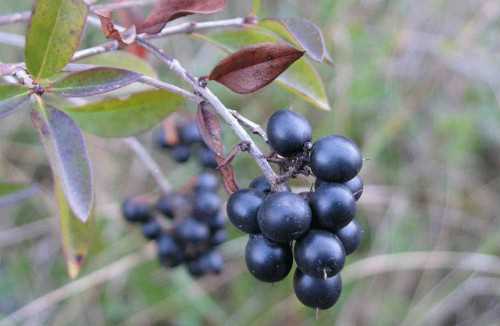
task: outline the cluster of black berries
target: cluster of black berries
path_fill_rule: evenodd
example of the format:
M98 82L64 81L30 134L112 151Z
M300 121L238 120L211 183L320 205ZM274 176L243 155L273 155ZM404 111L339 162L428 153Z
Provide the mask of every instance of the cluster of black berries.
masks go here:
M173 160L179 163L184 163L188 161L192 155L193 152L196 153L199 164L206 168L215 169L218 165L215 158L215 154L211 149L207 147L203 140L195 120L191 119L182 121L178 121L174 127L176 130L169 130L164 124L153 132L153 140L157 147L168 150Z
M219 186L219 179L213 174L205 171L197 177L189 193L176 192L161 196L153 206L145 198L137 197L127 199L123 204L122 210L125 218L128 222L142 224L142 230L145 238L156 241L159 261L166 267L175 267L184 263L190 275L197 278L207 274L217 274L222 271L224 263L222 255L217 251L217 247L227 239L227 235L224 224L225 220L221 207L222 202L217 193ZM160 215L165 217L161 220L154 215Z
M363 190L363 183L358 174L362 166L362 157L358 148L352 141L344 137L336 135L325 137L311 144L312 131L308 121L303 116L288 110L282 110L275 113L268 122L267 131L270 145L277 154L276 161L287 176L294 177L300 174L313 174L316 178L314 191L297 194L291 192L286 184L287 191L273 192L271 186L263 176L259 177L251 182L249 189L240 190L232 194L227 204L227 214L234 226L250 235L246 248L245 258L248 269L258 279L265 282L277 282L284 279L289 273L292 267L294 258L297 265L294 277L294 291L299 300L307 306L318 309L328 309L336 303L340 295L342 286L340 272L344 265L345 257L357 249L361 240L362 231L360 226L354 219L356 208L356 200L360 197Z

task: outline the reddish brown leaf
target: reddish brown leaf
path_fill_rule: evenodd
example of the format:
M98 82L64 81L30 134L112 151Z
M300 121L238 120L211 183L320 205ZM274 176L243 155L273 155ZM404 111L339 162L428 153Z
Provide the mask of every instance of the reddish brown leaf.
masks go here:
M125 47L135 42L136 35L136 29L135 25L133 25L122 32L118 31L113 23L110 12L96 11L96 13L100 20L101 24L101 29L106 38L115 40L119 43L121 47Z
M125 8L117 12L122 26L129 27L134 26L132 25L139 26L143 22L144 18L141 8ZM146 60L148 56L148 51L136 43L129 45L126 49L126 51Z
M246 94L254 92L264 87L270 83L288 68L293 63L304 55L304 52L286 44L262 43L255 45L246 47L223 59L212 71L209 76L209 80L214 80L224 85L233 91L240 94Z
M221 136L221 127L217 116L206 102L201 102L198 108L196 120L201 134L204 141L207 145L215 154L216 160L219 165L218 169L221 174L226 191L230 194L239 190L236 180L234 170L230 163L227 162L224 153L224 145Z
M144 33L144 32L152 34L159 33L168 22L184 16L195 14L212 14L220 11L224 9L226 2L225 0L158 0L157 4L155 5L150 14L143 23L138 28L138 33Z

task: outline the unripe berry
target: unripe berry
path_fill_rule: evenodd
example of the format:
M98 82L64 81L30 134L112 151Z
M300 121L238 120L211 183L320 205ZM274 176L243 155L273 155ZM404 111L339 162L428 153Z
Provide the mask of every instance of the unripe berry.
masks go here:
M258 212L258 222L260 229L265 236L269 239L277 242L286 243L299 238L309 230L311 223L311 210L307 202L301 196L288 192L280 192L269 195L264 202Z
M294 248L294 255L298 268L303 272L311 276L320 278L326 276L331 277L338 273L344 267L346 253L345 252L342 244L338 238L330 232L321 230L311 230L302 238L297 241Z
M334 231L346 225L354 218L356 210L356 204L352 194L348 188L341 184L332 184L322 186L313 193L310 198L310 205L313 213L313 217L320 226Z
M345 182L355 177L359 172L362 166L363 160L359 149L356 144L346 137L335 135L322 138L313 144L311 155L311 161L310 165L313 172L320 180L331 182Z
M336 232L337 237L340 239L345 249L347 255L352 253L359 248L362 239L363 231L361 225L356 220L352 220L351 222Z
M260 233L257 217L258 211L264 201L264 194L254 189L243 189L245 190L240 190L232 194L229 199L227 205L227 216L235 227L244 232L253 234Z
M267 127L267 133L271 147L278 153L283 156L288 157L303 151L305 143L311 140L312 134L312 129L308 121L301 115L289 110L281 110L274 113L269 120Z
M297 297L304 305L316 309L329 309L337 302L340 296L342 288L342 283L340 273L334 276L326 279L313 277L303 273L297 268L294 275L294 290Z
M292 253L289 245L272 242L261 235L250 235L245 251L245 259L247 267L251 274L258 279L264 282L277 282L285 278L289 273L291 269L293 261Z

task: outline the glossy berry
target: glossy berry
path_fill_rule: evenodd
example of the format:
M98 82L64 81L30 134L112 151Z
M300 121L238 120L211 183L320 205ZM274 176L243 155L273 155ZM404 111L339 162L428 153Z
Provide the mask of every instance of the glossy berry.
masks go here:
M311 161L310 165L313 172L318 178L325 181L342 183L354 178L359 172L362 166L363 159L359 149L356 144L346 137L335 135L322 138L314 143L311 153Z
M210 245L211 245L215 247L220 245L226 241L228 237L227 231L223 229L222 229L215 231L210 237Z
M336 232L337 237L341 240L346 253L348 255L352 253L359 248L362 239L363 231L361 226L356 220L352 220L351 222Z
M251 181L249 188L255 189L265 194L266 195L270 193L271 193L271 186L269 182L266 178L265 176L260 176ZM287 190L289 191L291 190L289 186L285 185Z
M212 192L205 191L201 191L196 193L194 200L193 207L194 216L199 219L205 221L209 219L218 213L221 205L221 199L216 193Z
M142 231L145 238L150 239L155 239L161 235L162 229L160 224L155 219L151 219L150 221L144 224L143 223Z
M179 144L172 147L170 151L170 154L173 160L179 163L183 163L188 161L190 157L191 153L191 150L189 146L183 144Z
M219 186L219 180L217 176L215 174L207 172L203 172L205 173L202 173L197 177L196 182L194 186L195 191L203 191L214 192L218 190Z
M179 265L183 260L182 250L179 244L175 241L173 237L167 234L163 234L158 237L157 242L158 257L161 263L168 267L174 267Z
M356 210L356 204L352 194L348 188L341 184L329 184L321 187L314 192L311 196L310 201L313 217L320 226L334 231L346 225L354 218Z
M291 269L293 261L293 258L291 250L288 244L281 244L273 242L267 239L262 235L251 235L245 249L245 259L247 267L251 274L258 279L264 282L277 282L285 278L289 273Z
M364 186L363 179L359 176L357 176L352 179L344 183L344 185L348 187L352 193L356 201L359 200L363 192Z
M303 151L304 144L312 139L312 128L308 121L301 115L289 110L281 110L274 113L269 120L267 127L267 133L271 147L278 153L283 156L288 157Z
M197 151L199 163L205 168L214 169L218 167L218 164L216 160L216 156L214 152L206 146L203 146Z
M294 248L294 255L298 268L303 272L311 276L320 278L326 276L330 277L338 273L344 267L346 253L342 244L338 238L330 232L321 230L311 230L302 238L297 241Z
M264 201L264 194L258 190L252 189L243 189L245 190L240 190L232 194L229 199L227 205L227 215L229 219L235 227L244 232L253 234L260 233L259 224L258 226L257 216L259 209Z
M222 272L224 265L224 259L222 255L219 252L215 251L211 251L209 252L203 256L206 261L207 266L207 270L211 273L218 274Z
M186 145L190 145L195 143L202 142L202 138L197 125L195 121L191 121L186 123L179 128L179 137L182 143Z
M208 273L208 267L206 263L206 260L202 256L188 262L186 267L187 267L188 272L193 278L197 278L201 277L207 273Z
M184 243L195 244L195 245L203 243L209 240L210 235L208 226L204 223L200 222L195 219L191 218L186 218L181 222L179 223L175 229L175 235L180 241Z
M190 204L189 200L186 196L176 193L164 195L159 198L156 204L156 208L165 216L171 219L173 219L175 216L183 213L190 209Z
M152 217L151 210L150 206L148 202L141 198L130 198L126 199L122 205L122 213L125 218L128 222L135 223L144 223L148 221Z
M260 176L251 181L249 188L255 189L265 194L267 194L271 192L271 186L269 182L266 178L264 175Z
M358 176L357 176L352 179L342 184L348 188L350 188L349 189L353 195L355 200L358 201L361 196L363 192L364 184L362 178ZM325 185L330 185L333 183L329 182L323 181L319 179L316 179L315 184L315 188L317 189Z
M313 277L303 273L297 268L294 275L294 290L296 295L300 302L309 307L321 309L329 309L337 302L340 296L342 288L342 283L340 273L334 276L326 279Z
M258 222L261 232L269 239L278 242L286 243L299 238L309 230L311 223L311 211L307 202L301 196L288 192L280 192L269 195L264 202L258 212Z

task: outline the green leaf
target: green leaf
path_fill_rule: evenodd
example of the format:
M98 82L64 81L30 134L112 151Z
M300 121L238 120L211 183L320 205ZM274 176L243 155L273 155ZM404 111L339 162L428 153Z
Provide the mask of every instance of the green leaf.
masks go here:
M140 74L126 70L113 68L98 67L72 74L54 83L51 88L52 91L66 97L81 97L97 95L110 92L117 89L124 87L138 80L141 76Z
M38 187L28 184L0 181L0 207L12 204L27 199L39 191Z
M55 178L55 195L59 212L61 237L62 239L63 249L66 261L68 274L72 278L77 277L88 253L88 251L95 233L96 226L93 211L85 223L78 219L73 213L62 189L60 178Z
M93 207L94 197L92 175L85 141L80 130L67 114L52 107L46 107L40 98L36 97L37 101L38 107L32 111L32 118L34 126L38 130L46 151L54 176L60 179L61 187L71 208L73 214L83 222L87 221L91 214Z
M306 19L295 17L290 18L274 19L264 19L259 22L259 26L276 34L283 39L289 42L299 48L305 50L308 55L314 60L319 62L330 61L330 56L328 52L322 32L315 24Z
M20 105L28 99L29 89L23 86L15 84L0 84L0 119L5 117L15 111L15 109L20 107Z
M281 75L275 80L279 85L288 91L298 96L319 108L325 110L330 110L330 106L322 80L315 68L304 58L298 60ZM196 37L207 41L217 46L221 49L229 53L233 53L239 48L253 44L269 42L277 43L280 40L275 36L254 28L249 27L244 29L219 32L203 35L196 35Z
M36 80L50 77L57 73L69 63L74 53L78 47L83 29L85 25L88 9L86 4L81 0L38 0L36 3L29 28L26 38L25 57L27 68Z
M0 181L0 197L1 197L13 194L21 191L31 187L30 185L15 183L4 182Z
M85 64L89 64L97 66L118 68L136 72L141 74L155 78L157 77L156 71L154 69L148 62L134 55L127 52L121 51L115 51L89 57L78 61L78 63Z
M66 108L65 112L73 118L81 128L87 132L103 137L126 137L143 132L155 126L168 115L178 109L184 102L184 98L176 94L168 92L164 90L151 90L133 94L127 98L123 99L112 98L83 106Z

